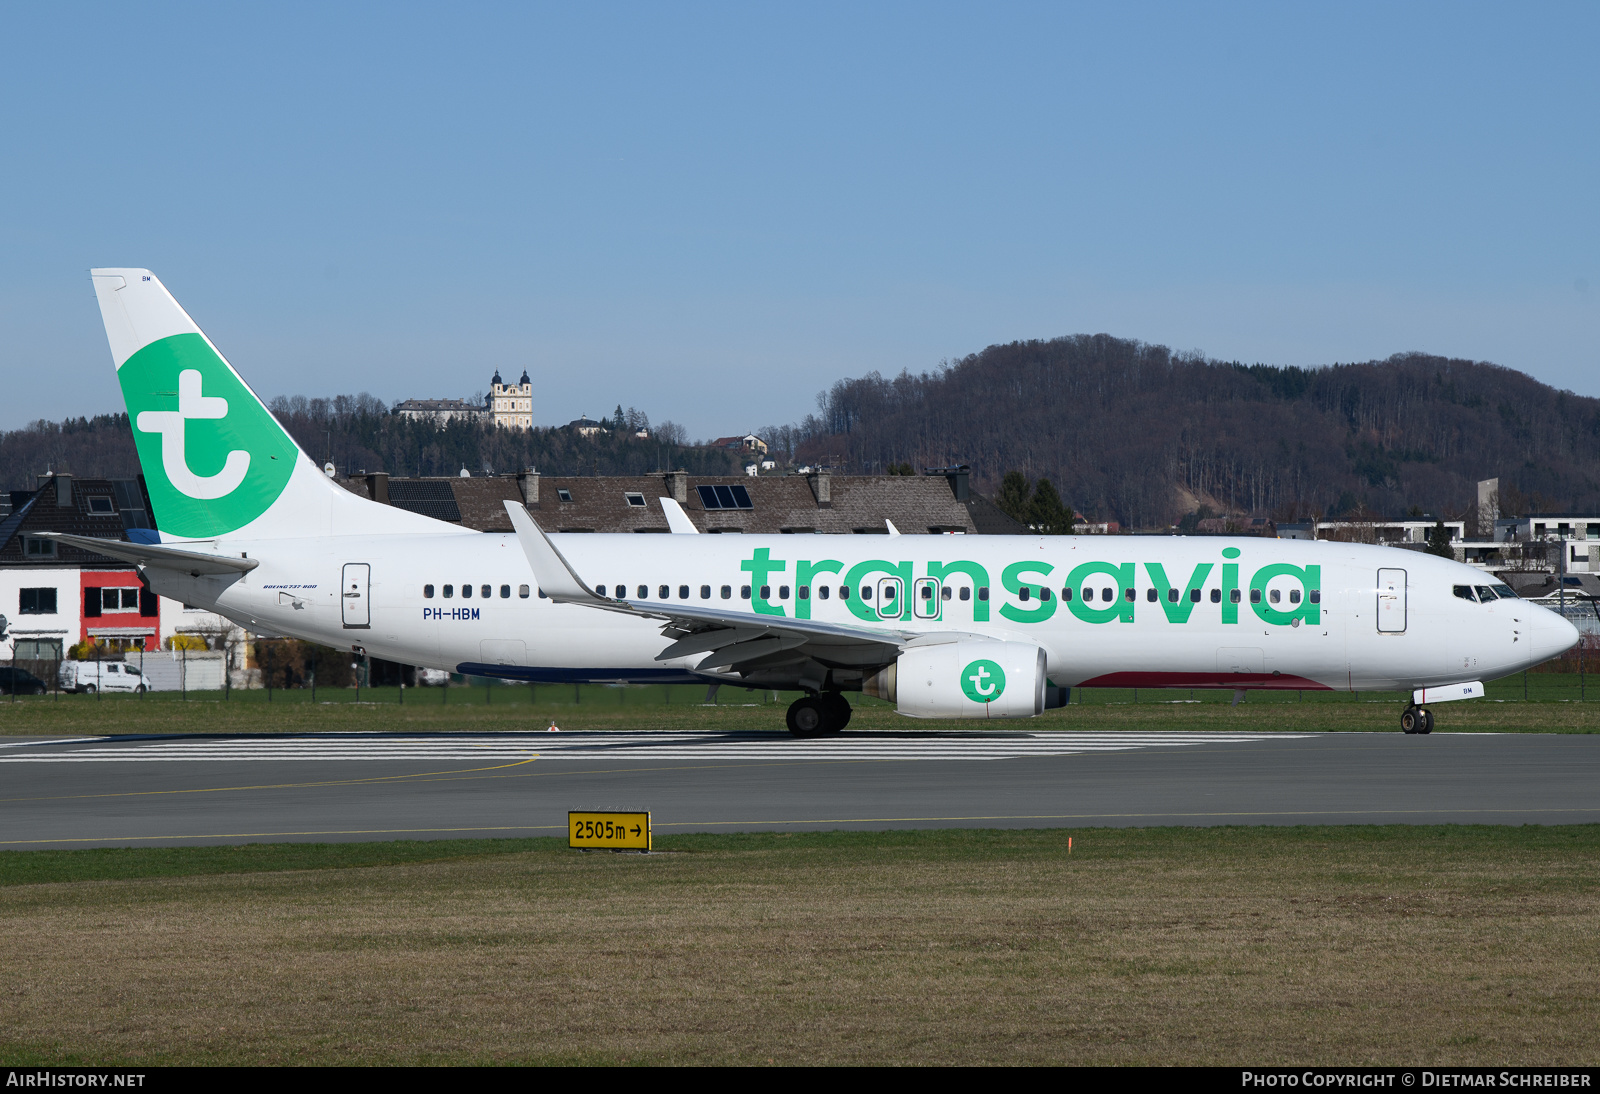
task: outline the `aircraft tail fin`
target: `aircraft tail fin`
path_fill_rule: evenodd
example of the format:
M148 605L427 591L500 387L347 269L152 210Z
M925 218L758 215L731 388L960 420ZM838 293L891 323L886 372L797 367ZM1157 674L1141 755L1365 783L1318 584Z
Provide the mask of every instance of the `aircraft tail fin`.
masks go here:
M235 533L250 538L297 538L327 534L448 531L454 527L363 499L335 484L322 473L156 277L144 268L103 268L90 271L158 528L164 540L210 539Z

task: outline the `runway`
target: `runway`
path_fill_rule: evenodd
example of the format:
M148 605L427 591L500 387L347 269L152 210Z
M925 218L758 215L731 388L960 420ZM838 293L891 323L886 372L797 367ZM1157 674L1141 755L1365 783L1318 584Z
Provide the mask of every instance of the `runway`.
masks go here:
M0 848L563 835L568 809L649 808L657 833L855 828L1374 823L1587 823L1600 821L1600 736L1527 734L1242 733L936 731L851 734L809 741L769 733L348 734L0 739Z

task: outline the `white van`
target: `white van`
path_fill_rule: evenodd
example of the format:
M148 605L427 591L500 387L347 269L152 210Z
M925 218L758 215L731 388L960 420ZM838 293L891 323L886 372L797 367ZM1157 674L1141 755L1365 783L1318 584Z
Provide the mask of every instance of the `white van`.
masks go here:
M67 660L61 663L59 670L59 685L62 690L92 694L98 691L142 693L150 688L148 682L136 666L125 662L109 661L100 662Z

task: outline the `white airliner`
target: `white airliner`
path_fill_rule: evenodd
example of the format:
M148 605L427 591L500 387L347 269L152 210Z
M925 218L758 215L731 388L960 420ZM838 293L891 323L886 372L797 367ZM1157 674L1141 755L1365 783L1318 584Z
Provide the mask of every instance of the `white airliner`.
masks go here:
M92 276L160 533L156 544L62 538L136 564L154 592L217 611L253 631L291 635L408 664L531 681L721 682L805 692L788 710L788 728L800 736L839 732L850 718L846 691L879 695L913 718L1002 718L1037 716L1074 686L1412 691L1400 721L1405 732L1430 732L1431 703L1482 696L1483 683L1558 655L1578 641L1573 625L1465 564L1384 547L1252 538L699 535L673 500L659 499L675 535L546 534L520 506L507 503L515 534L476 533L352 495L320 472L157 279L146 269L97 269Z

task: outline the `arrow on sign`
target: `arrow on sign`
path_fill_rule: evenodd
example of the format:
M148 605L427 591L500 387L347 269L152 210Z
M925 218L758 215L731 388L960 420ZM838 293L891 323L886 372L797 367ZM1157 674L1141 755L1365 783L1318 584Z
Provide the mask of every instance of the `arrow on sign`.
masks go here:
M632 830L632 833L637 836L641 833L641 827L636 825Z

